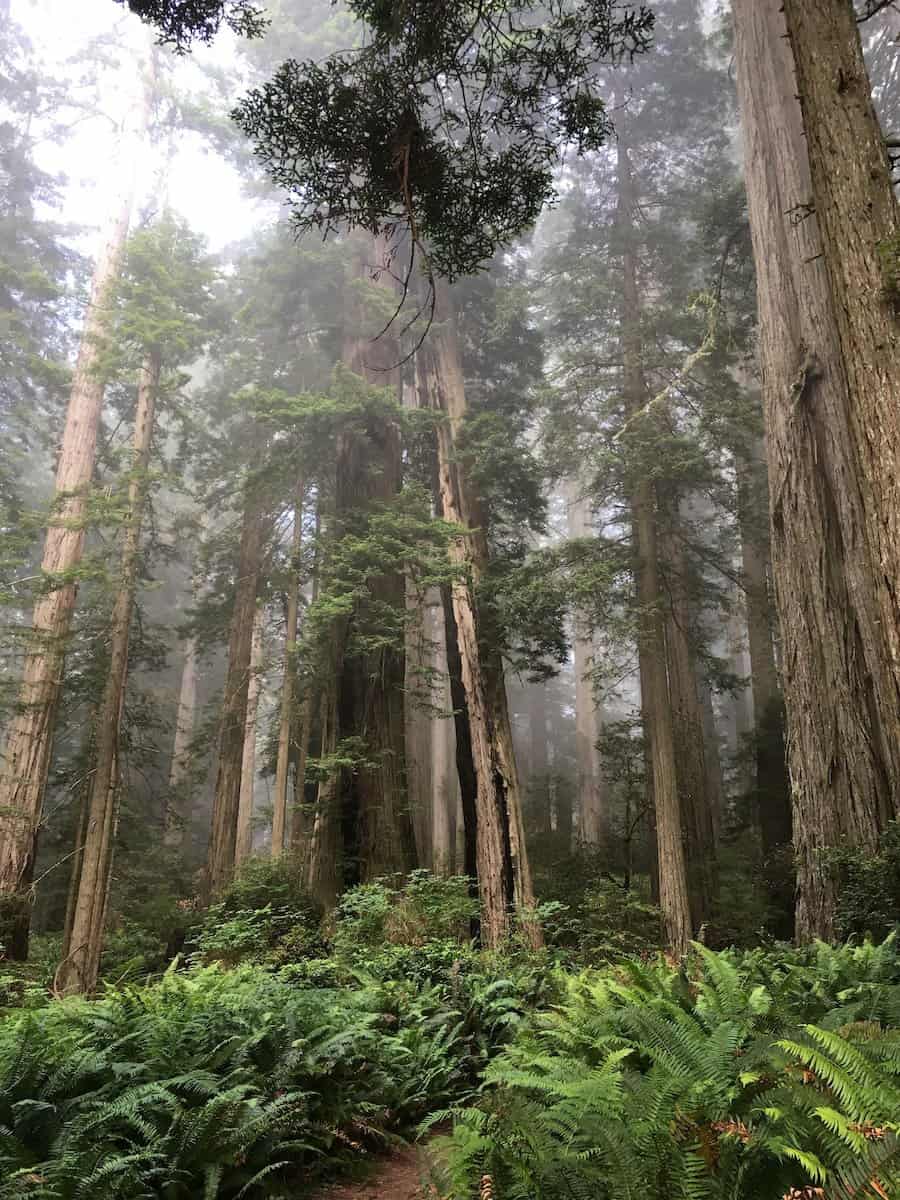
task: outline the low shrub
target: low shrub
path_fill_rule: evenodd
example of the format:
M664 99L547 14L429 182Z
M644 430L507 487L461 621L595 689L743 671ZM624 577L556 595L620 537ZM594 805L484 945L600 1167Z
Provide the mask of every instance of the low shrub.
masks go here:
M610 1200L634 1196L718 1200L758 1200L762 1197L891 1198L900 1186L900 1044L897 1031L864 1014L871 985L888 991L899 983L896 947L890 943L865 949L816 947L811 955L715 953L700 946L684 968L661 961L572 977L564 1002L522 1026L514 1043L487 1067L485 1095L476 1107L452 1113L456 1122L450 1154L452 1195L469 1196L486 1175L503 1200L559 1200L582 1196ZM829 1029L828 1008L836 986L850 1007L840 1014L851 1021ZM802 987L819 972L831 981L811 1000Z

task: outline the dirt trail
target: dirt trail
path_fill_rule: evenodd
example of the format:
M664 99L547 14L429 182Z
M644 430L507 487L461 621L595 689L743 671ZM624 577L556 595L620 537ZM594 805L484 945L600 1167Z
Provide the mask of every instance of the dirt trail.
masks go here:
M427 1149L423 1146L412 1146L395 1152L388 1157L374 1164L370 1175L362 1180L331 1185L318 1194L317 1200L439 1200L438 1194L433 1185L428 1182L430 1161Z

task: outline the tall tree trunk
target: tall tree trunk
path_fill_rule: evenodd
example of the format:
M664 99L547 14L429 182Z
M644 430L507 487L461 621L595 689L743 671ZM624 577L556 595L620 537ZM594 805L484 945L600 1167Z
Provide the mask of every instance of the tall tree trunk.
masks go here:
M235 866L238 867L252 856L254 796L256 779L256 750L257 722L261 685L260 673L263 654L263 637L264 607L258 604L253 621L249 675L242 758L235 852Z
M56 474L53 509L45 539L41 570L48 587L36 602L15 715L10 722L0 777L0 938L10 958L27 958L30 911L28 896L50 762L54 722L62 683L66 645L79 588L75 575L84 547L87 498L93 475L105 384L99 369L113 290L120 272L134 199L137 163L152 114L153 81L147 68L142 94L129 109L123 123L117 174L120 190L111 207L93 277L70 395Z
M605 795L605 787L598 746L601 729L600 715L590 675L594 656L590 632L576 613L573 632L576 726L576 797L580 841L593 846L603 845L608 839L608 816ZM589 537L592 533L588 502L578 481L574 479L569 489L567 515L567 534L572 539Z
M294 792L295 802L291 822L291 848L293 853L301 857L308 851L309 824L304 807L306 792L306 773L312 727L313 700L308 682L301 695L297 716L298 733L297 737ZM320 545L321 533L321 483L317 487L315 511L314 542L314 554L311 583L311 603L315 604L319 594L319 583L321 559Z
M834 935L834 883L818 851L841 842L874 850L881 825L896 809L900 786L900 720L884 594L889 587L878 550L870 541L872 499L855 431L861 411L851 404L840 336L815 214L809 211L812 187L792 59L779 0L734 0L735 44L751 230L757 271L761 357L769 478L773 573L781 636L797 879L797 934L801 939Z
M643 471L634 482L631 498L632 533L636 562L638 618L638 651L643 719L650 764L658 850L659 894L667 941L674 953L687 951L692 929L676 770L673 724L669 701L666 661L665 618L661 603L657 533L657 496L653 481ZM624 393L628 421L653 419L640 416L648 399L643 367L643 352L634 229L636 200L627 144L620 135L618 146L619 198L618 224L622 239L623 283L621 306L621 334L624 368Z
M547 719L546 689L543 683L530 685L525 694L528 716L529 746L528 762L531 776L528 780L534 827L547 834L553 833L553 815L551 799L549 745Z
M497 947L509 934L512 913L523 917L526 936L537 945L541 934L528 915L535 908L522 821L521 799L502 664L498 651L479 642L479 620L475 596L489 559L484 512L456 458L455 445L467 408L461 361L447 288L439 280L435 327L418 357L420 403L443 415L437 430L439 490L442 516L465 530L451 545L451 555L461 574L451 587L451 601L476 781L476 855L481 914L481 936L486 946Z
M804 198L814 204L849 392L849 428L864 490L867 535L878 574L874 581L889 658L886 664L893 681L893 711L900 714L900 319L900 214L887 150L873 102L854 5L847 0L785 0L784 10L796 73L810 169L811 194ZM894 790L894 815L900 815L900 790Z
M456 819L459 802L459 791L455 755L454 723L449 715L435 715L430 720L431 750L432 809L431 826L432 868L437 874L452 875L456 870ZM427 609L428 631L435 649L433 665L438 683L433 696L433 703L440 713L447 714L452 712L452 705L442 599L438 590L433 603Z
M188 815L184 808L184 791L191 764L191 748L196 724L198 673L198 642L195 633L190 633L184 642L182 668L164 819L164 844L172 850L178 850L184 845ZM200 595L199 562L195 561L192 576L192 596L195 606Z
M243 756L250 677L254 620L262 556L264 516L260 491L260 481L251 479L246 483L234 605L231 620L227 669L219 741L217 774L214 794L205 886L208 896L220 895L230 882L234 871Z
M707 789L712 819L714 844L717 848L720 845L724 815L724 787L720 748L720 736L713 704L712 690L701 664L695 657L694 662L696 681L701 710L707 771Z
M320 781L317 791L316 808L309 835L305 878L308 892L328 910L334 907L341 889L343 864L340 831L340 772L333 770ZM321 728L320 757L325 758L334 754L337 746L337 705L338 663L334 662L320 699L320 724Z
M297 641L300 593L300 555L302 540L302 521L304 489L302 484L298 489L295 507L285 635L285 656L275 780L271 853L273 858L280 857L284 852L286 843L288 780L291 755L291 736L295 726L295 694Z
M463 872L472 882L474 891L478 886L478 858L477 843L478 785L474 757L466 691L463 681L463 672L458 633L450 585L442 585L441 592L451 705L454 715L454 727L456 770L459 788L463 844L462 849Z
M742 570L746 607L755 739L756 809L764 857L792 841L791 800L784 739L784 705L776 667L768 579L769 562L765 496L765 469L761 446L752 453L736 453L738 518L741 538Z
M697 683L698 675L693 640L696 632L686 575L687 564L681 541L677 502L671 497L666 507L664 562L666 569L667 602L665 619L669 693L679 799L686 845L688 881L693 927L697 929L710 918L717 888L715 825L712 797L709 792L709 772L706 754L706 736Z
M161 370L160 353L152 352L142 368L135 415L132 474L129 490L129 510L123 538L122 569L111 620L109 662L103 695L96 717L96 756L88 804L88 818L69 943L58 974L58 986L65 994L92 992L97 982L102 945L116 809L115 774L127 676L130 633L138 573L143 516L147 493L147 475L151 454Z
M359 878L363 881L410 869L415 864L415 843L406 792L404 696L405 648L386 645L374 652L347 652L355 629L367 619L364 604L353 615L342 647L338 709L341 737L356 736L365 744L367 761L344 779L344 829L354 846ZM367 504L389 503L401 489L401 448L398 422L372 410L363 436L344 430L339 439L336 470L335 519L339 530L351 531L364 517ZM346 365L373 386L399 388L398 349L395 339L385 335L373 342L356 331L347 340L343 354ZM405 578L399 570L368 579L373 609L405 612ZM388 251L381 237L373 243L360 238L356 272L360 280L377 268L379 286L394 291L384 260ZM355 329L365 328L365 320L357 302ZM374 252L377 261L368 268L363 259Z
M405 739L408 803L413 822L418 865L431 869L433 865L433 790L432 735L435 677L435 645L431 636L429 613L435 602L436 590L432 589L421 597L410 579L407 584L407 599L405 711Z

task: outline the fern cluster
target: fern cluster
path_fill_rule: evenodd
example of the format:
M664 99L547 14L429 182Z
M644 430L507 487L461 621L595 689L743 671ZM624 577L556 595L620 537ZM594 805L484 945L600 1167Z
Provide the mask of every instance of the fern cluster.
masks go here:
M343 1159L360 1157L421 1120L430 1109L470 1093L479 1055L466 1029L467 1013L453 1007L443 989L367 983L343 989L298 988L255 966L229 971L214 968L169 972L159 984L113 990L100 1002L60 1001L10 1020L0 1031L0 1199L7 1200L107 1200L225 1198L297 1195L300 1183Z
M900 966L893 938L882 945L749 954L715 953L698 946L688 968L632 963L608 973L573 977L563 1004L537 1017L487 1070L484 1094L476 1108L454 1111L455 1126L450 1157L453 1195L472 1197L485 1174L502 1200L757 1200L799 1196L838 1200L887 1200L900 1194L900 1032L894 1027L900 995Z

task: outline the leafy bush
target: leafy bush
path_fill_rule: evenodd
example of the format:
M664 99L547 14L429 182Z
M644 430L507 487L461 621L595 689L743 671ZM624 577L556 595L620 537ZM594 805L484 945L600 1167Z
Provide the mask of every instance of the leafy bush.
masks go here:
M247 966L225 972L216 967L169 973L153 986L112 989L100 1002L58 1001L9 1021L0 1033L0 1192L1 1200L133 1200L136 1196L186 1200L201 1196L228 1198L294 1194L290 1181L344 1158L355 1158L424 1117L431 1107L465 1095L475 1079L460 1014L437 989L405 988L401 996L379 987L333 990L294 988L261 968Z
M824 1018L834 981L799 1014L795 1003L810 972L820 971L836 982L845 999L864 1005L871 985L887 990L900 982L895 945L857 950L816 947L811 959L720 954L699 947L687 969L630 963L618 970L572 978L566 998L554 1011L538 1015L486 1070L487 1091L479 1106L455 1113L451 1166L454 1195L472 1195L477 1180L490 1176L495 1194L507 1200L621 1200L624 1197L761 1200L762 1197L809 1197L827 1183L829 1198L894 1196L900 1183L900 1040L876 1019L855 1019L834 1030L806 1019L811 1008Z
M207 909L191 941L192 956L205 963L218 962L232 965L246 961L267 963L276 966L321 955L325 948L320 930L322 910L302 887L301 876L296 864L286 857L278 859L251 859L242 867L220 901Z
M878 853L874 854L849 847L834 848L824 853L826 862L836 874L838 883L837 926L841 937L862 936L883 937L892 929L900 925L900 822L890 822L881 837Z

